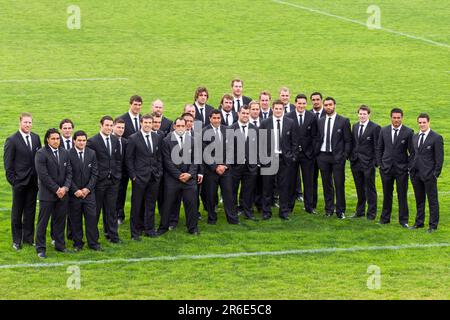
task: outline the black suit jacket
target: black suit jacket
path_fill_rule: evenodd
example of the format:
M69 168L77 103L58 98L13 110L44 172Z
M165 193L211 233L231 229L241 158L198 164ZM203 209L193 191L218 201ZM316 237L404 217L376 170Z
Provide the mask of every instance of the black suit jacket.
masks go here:
M319 116L319 119L325 117L326 115L324 108L322 108L322 110ZM314 115L317 119L316 111L313 109L311 109L311 111Z
M125 121L125 129L123 134L123 138L127 139L130 135L136 132L133 121L130 116L129 113L130 112L127 112L119 117ZM139 115L139 126L140 124L140 120L142 117L143 116Z
M352 165L359 163L362 167L367 169L372 168L377 165L376 153L376 149L381 128L379 125L369 120L362 136L358 138L360 127L360 122L355 123L352 128L352 153L350 159Z
M444 146L443 137L431 129L421 148L418 147L419 139L419 133L413 136L412 142L414 149L414 156L411 158L410 169L411 176L418 175L424 182L434 177L438 178L440 176L443 164L444 156Z
M161 122L161 123L160 131L165 132L163 133L167 135L170 132L173 127L173 121L170 120L164 116L163 115Z
M207 104L206 104L204 108L205 116L205 122L203 122L203 119L200 110L196 104L194 102L194 104L196 111L195 119L201 121L203 126L209 125L210 121L209 122L209 117L211 113L214 109L215 108Z
M281 151L285 160L289 162L296 162L298 155L298 143L297 138L295 134L296 130L295 124L292 119L283 116L282 121L283 121L280 147L281 145ZM268 119L262 121L261 125L259 130L265 129L267 136L267 156L272 157L275 150L272 150L272 140L275 133L276 135L276 127L274 130L273 121L273 117L269 117Z
M296 109L294 104L290 103L289 102L288 112L286 113L285 114L295 111L295 109ZM283 106L283 111L284 109L284 104Z
M95 151L97 160L98 172L98 181L99 183L109 178L114 179L116 182L121 180L122 172L122 157L117 137L110 135L111 139L111 155L108 154L107 149L102 136L98 133L89 139L86 146Z
M295 110L285 115L294 121L296 125L296 135L298 143L298 149L299 155L303 154L306 158L311 159L314 157L315 153L314 149L317 138L318 131L316 117L312 112L305 110L303 120L303 124L300 128L299 121Z
M234 108L231 112L231 116L230 121L232 118L232 124L231 122L230 126L238 121L238 115L234 110ZM225 123L225 118L221 110L221 117L222 117L221 121L221 125L226 126L227 126L226 121Z
M30 179L36 179L37 175L35 167L35 156L37 151L41 148L41 143L38 134L30 133L32 147L32 151L28 148L22 136L18 130L16 133L6 139L4 147L4 165L7 181L14 187L27 185L30 181Z
M70 190L72 178L72 171L69 152L62 147L58 149L59 159L59 163L52 150L48 145L47 147L42 148L36 153L35 162L36 170L39 181L39 201L58 201L59 199L56 194L57 190L61 187L64 187ZM68 194L67 192L65 198Z
M98 176L98 172L97 161L96 156L94 151L88 148L85 148L84 153L84 161L82 162L79 158L78 152L74 147L69 151L69 155L72 171L72 178L70 192L72 196L79 190L86 188L92 192L89 194L93 194Z
M163 171L161 150L162 136L155 133L151 133L152 151L149 150L146 143L145 138L141 131L129 136L125 161L130 178L140 184L146 184L153 178L158 181L162 176Z
M227 127L223 125L220 125L220 130L222 138L222 144L216 147L209 152L208 151L212 146L208 148L211 144L215 143L214 130L211 123L203 128L203 134L202 132L203 140L203 151L207 147L206 153L212 157L211 161L205 161L209 159L203 158L203 167L204 171L213 172L215 173L215 171L218 165L226 165L230 169L232 167L228 164L232 158L228 159L226 158L227 154L226 155L227 140L226 131ZM215 152L219 150L220 147L223 153L220 155ZM224 173L226 174L229 170ZM216 159L215 157L219 157Z
M251 172L256 172L258 169L259 158L258 157L258 128L251 123L247 123L247 128L246 128L248 135L246 140L244 142L244 137L241 130L238 121L228 128L235 130L234 131L234 148L233 163L232 168L243 166L247 166L248 170ZM239 149L238 144L244 144L245 149L245 154L238 156Z
M339 115L336 115L331 137L331 145L333 156L336 162L343 162L350 156L352 149L352 145L351 128L349 119ZM321 147L324 140L325 125L327 125L327 117L323 117L318 120L318 136L316 146L316 155L320 153Z
M376 151L377 162L382 172L388 173L393 167L403 172L408 171L408 166L412 156L414 155L414 149L412 144L413 130L403 125L402 126L397 138L395 145L392 144L392 125L384 126L380 131L380 134Z
M271 108L269 108L269 109L268 113L269 111L268 117L271 117L273 114L273 112ZM263 111L261 108L260 114L260 118L263 120L267 120L265 119L264 119L263 115Z

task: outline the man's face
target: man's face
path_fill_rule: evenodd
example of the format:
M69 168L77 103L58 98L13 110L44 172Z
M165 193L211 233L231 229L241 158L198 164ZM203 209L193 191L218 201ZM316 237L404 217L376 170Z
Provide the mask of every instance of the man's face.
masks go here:
M184 118L186 126L186 130L189 131L192 129L194 121L194 118L189 116L185 116Z
M177 134L181 136L182 135L185 133L186 129L186 125L184 119L182 120L178 119L174 125L174 129Z
M153 128L152 130L156 131L160 130L161 126L161 124L162 118L160 117L154 117L153 120Z
M270 103L271 99L270 98L268 95L261 95L260 100L260 105L262 110L266 110L270 109Z
M125 123L116 123L113 128L114 135L116 135L118 137L122 137L125 129Z
M300 98L296 100L295 105L297 112L302 113L305 111L307 104L307 100L303 98Z
M145 133L149 133L152 130L153 126L153 120L150 118L142 118L141 121L141 125L142 129Z
M220 126L221 122L221 115L219 114L212 114L210 118L210 123L216 128L218 128Z
M80 150L84 150L86 146L87 141L87 137L85 136L77 136L77 137L74 141L75 147Z
M108 136L112 133L113 127L113 121L111 120L104 120L103 124L101 126L100 130L104 135Z
M133 115L138 116L136 115L140 114L142 107L142 102L137 101L133 101L130 105L130 110Z
M322 107L322 97L321 99L320 95L313 95L311 98L312 103L313 107L313 109L319 111Z
M260 110L259 104L252 104L250 108L250 117L253 119L257 119L259 118Z
M280 99L283 103L285 105L289 103L290 97L290 92L285 90L281 91L279 95Z
M22 119L20 121L20 128L22 132L26 134L30 133L32 126L32 118L30 117L22 117Z
M430 122L426 119L428 118L418 118L418 122L419 128L421 132L425 132L429 129L430 125Z
M225 112L230 112L232 110L233 106L233 100L230 100L225 98L223 101L222 108Z
M245 124L248 123L250 114L250 111L246 109L241 109L239 113L239 120L240 122Z
M242 82L236 81L233 84L232 88L233 96L238 97L240 97L242 95L242 91L243 87Z
M323 105L324 105L324 109L326 113L326 114L330 116L334 114L335 110L335 105L333 101L331 100L326 100Z
M157 112L161 114L163 114L163 107L164 107L162 102L160 101L155 101L152 105L152 112Z
M207 104L206 103L208 99L208 94L206 92L203 92L199 93L199 94L197 98L197 102L201 105Z
M72 124L70 123L64 123L61 128L61 132L62 136L66 139L68 139L72 136L73 130Z
M361 123L365 123L369 118L369 113L365 110L359 110L358 115L359 120Z
M48 145L54 149L58 149L60 145L60 135L57 133L51 133L47 140Z
M282 117L284 112L284 106L281 104L275 104L273 107L273 115L278 118Z
M391 122L393 126L393 127L397 128L398 127L402 124L402 118L403 118L401 113L392 113L391 118Z
M185 113L189 113L193 116L194 120L196 115L196 110L194 106L187 106L185 109Z

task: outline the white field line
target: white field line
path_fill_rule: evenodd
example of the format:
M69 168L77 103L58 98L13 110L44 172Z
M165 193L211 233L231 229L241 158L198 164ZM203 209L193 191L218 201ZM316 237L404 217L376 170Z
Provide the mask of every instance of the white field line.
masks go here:
M341 16L336 15L320 10L284 1L276 0L271 0L271 1L279 4L293 7L315 13L341 20L352 23L361 25L367 27L366 23L361 21L348 18ZM377 29L386 32L397 35L412 39L421 41L437 46L445 47L446 48L450 48L450 45L446 43L437 42L423 37L415 36L398 31L386 28L381 27Z
M99 77L101 78L72 78L50 79L18 79L4 80L0 80L0 83L24 83L55 82L65 82L86 81L126 81L130 79L126 78L117 77L113 78L103 78Z
M246 257L263 256L299 255L308 254L312 254L350 252L388 250L419 249L424 249L440 247L450 247L450 243L435 243L433 244L412 244L393 246L380 246L360 247L338 248L334 247L330 248L305 249L299 250L248 252L243 252L223 254L189 255L168 256L141 258L135 258L127 259L123 258L99 260L65 261L61 262L49 263L14 264L6 265L0 265L0 269L37 268L43 268L60 267L74 265L90 265L101 264L124 263L131 263L163 261L190 260L217 259L225 259Z

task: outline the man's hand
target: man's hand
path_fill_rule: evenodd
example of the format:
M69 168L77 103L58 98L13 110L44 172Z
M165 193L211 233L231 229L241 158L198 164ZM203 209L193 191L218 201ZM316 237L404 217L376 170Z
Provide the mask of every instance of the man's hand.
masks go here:
M197 182L199 184L201 184L203 180L203 175L198 175Z
M59 199L62 199L65 195L66 193L66 189L63 187L62 189L61 187L57 190L56 195L57 195Z
M83 194L83 199L87 197L90 193L90 190L86 188L84 188L81 190Z
M183 173L179 176L179 180L184 183L186 183L191 177L192 176L188 173Z
M78 198L83 198L85 197L83 192L82 190L78 190L73 194Z
M227 168L227 167L223 165L219 165L215 168L217 169L215 170L217 174L221 176L222 175L223 175Z

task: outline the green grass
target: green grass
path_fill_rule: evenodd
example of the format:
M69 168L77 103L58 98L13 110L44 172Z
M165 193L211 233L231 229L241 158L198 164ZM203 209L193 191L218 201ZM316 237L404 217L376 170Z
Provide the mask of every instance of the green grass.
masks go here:
M46 129L57 126L61 118L73 118L77 129L84 129L92 136L98 129L98 120L103 114L119 115L128 110L128 97L138 92L144 99L144 111L149 110L151 101L159 97L165 102L167 117L176 117L185 103L191 102L196 87L204 84L210 91L210 103L216 106L222 94L229 91L229 81L236 76L245 79L245 94L255 98L265 88L275 95L279 87L287 85L293 93L320 91L337 99L337 111L356 122L356 107L363 102L373 108L372 119L382 125L389 124L389 110L396 105L405 110L405 124L417 130L416 117L419 112L429 112L433 127L447 142L450 138L449 116L450 49L380 31L370 31L365 27L265 0L195 1L110 1L106 4L92 1L76 1L81 9L81 30L67 30L66 25L68 3L64 1L1 1L0 24L0 80L65 78L124 77L129 81L36 83L0 83L0 145L2 152L5 139L17 129L19 112L28 111L34 114L34 131L43 136ZM219 259L116 263L81 266L81 290L68 290L66 267L12 269L0 270L0 298L5 299L315 299L450 299L450 252L449 247L392 251L369 251ZM440 243L450 243L449 191L448 160L439 181L441 212L439 231L431 236L423 231L406 231L398 225L395 205L391 225L381 227L372 222L330 219L309 216L297 205L292 221L284 222L275 217L270 221L244 222L239 226L227 225L221 209L219 222L215 227L200 221L201 236L195 239L185 233L183 218L176 230L160 238L133 243L129 239L129 225L119 228L125 244L113 246L100 239L105 251L101 253L86 251L71 255L59 254L49 249L47 262L128 258L340 247ZM450 4L443 2L413 1L377 1L381 10L383 27L444 43L450 43ZM11 249L10 212L3 209L0 213L0 265L39 262L32 247L26 247L18 254ZM372 1L288 1L361 21L367 21L366 9ZM11 190L5 179L3 162L0 166L0 208L10 208ZM381 267L381 290L369 290L366 285L368 265ZM347 164L347 215L355 209L355 191L350 171ZM410 224L415 217L414 198L410 195ZM381 204L381 183L378 176L379 208ZM323 198L321 194L319 210L323 210Z

